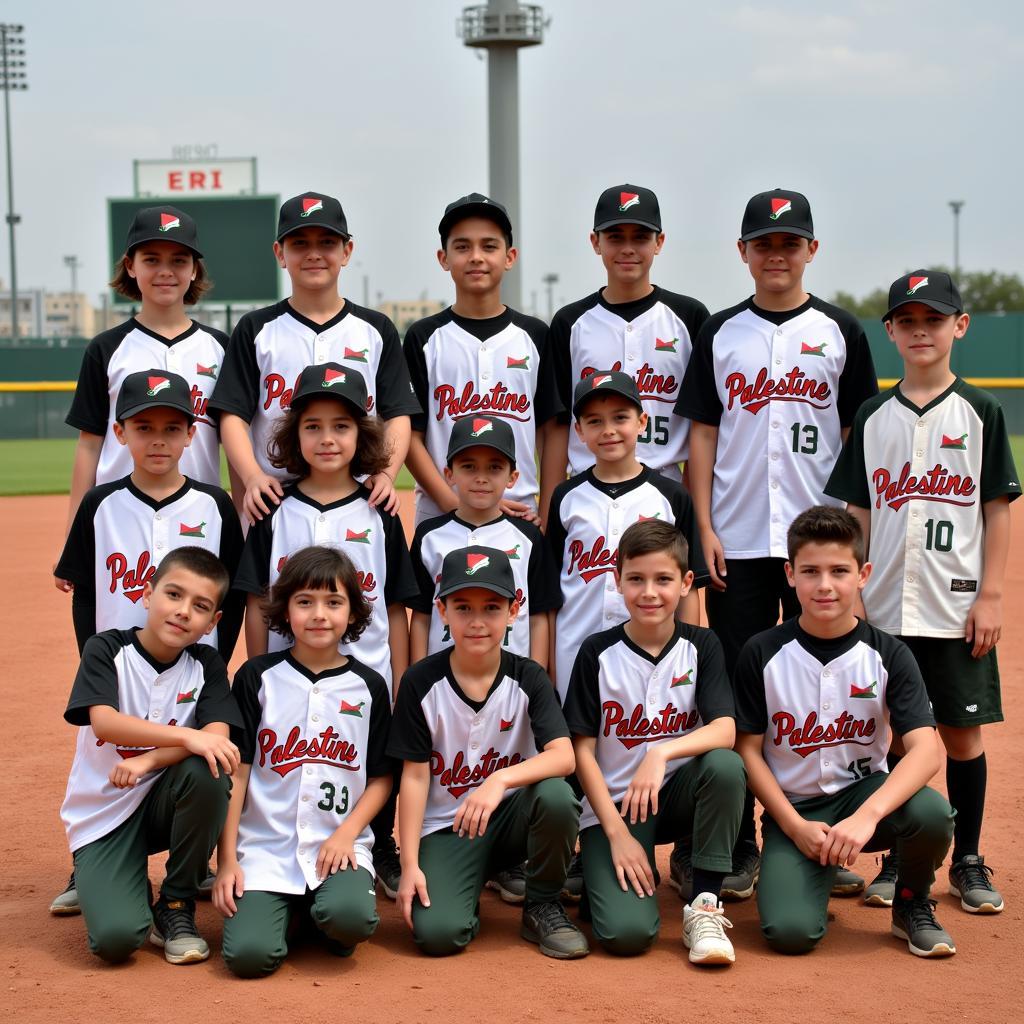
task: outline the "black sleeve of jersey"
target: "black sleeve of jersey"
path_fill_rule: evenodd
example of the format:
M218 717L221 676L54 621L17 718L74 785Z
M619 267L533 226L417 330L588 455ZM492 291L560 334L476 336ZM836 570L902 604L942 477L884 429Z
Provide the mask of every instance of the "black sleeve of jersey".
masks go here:
M422 544L424 535L428 531L424 528L433 521L428 520L420 524L416 530L410 552L410 559L418 590L418 594L407 602L408 607L414 611L429 615L433 612L433 597L435 589L434 582L423 561L422 552Z
M697 651L696 703L701 719L706 724L720 717L736 718L734 694L727 672L723 648L718 638L710 629L689 626L683 628Z
M260 393L260 373L256 357L255 336L263 322L252 314L246 314L236 325L230 337L224 358L224 364L219 375L209 402L210 408L236 415L250 423L257 410Z
M764 686L763 667L759 647L753 637L741 649L733 676L733 683L736 711L736 730L751 734L764 734L767 730L767 710Z
M392 720L387 752L390 757L403 761L426 762L430 760L433 746L430 731L422 709L422 702L432 683L426 681L421 668L432 659L426 659L413 666L404 673L400 686Z
M240 714L241 724L231 735L239 749L242 763L251 765L255 759L259 728L262 718L262 708L259 697L262 680L262 673L256 659L252 659L241 666L234 676L232 691Z
M376 401L376 415L385 420L401 416L414 416L421 412L420 404L413 390L397 329L389 317L375 311L361 311L382 336L382 350L375 381Z
M559 609L562 604L558 570L554 564L550 549L538 527L534 524L520 519L511 519L512 524L527 537L531 545L530 557L527 570L527 593L529 614L533 615Z
M825 494L859 508L870 509L871 498L864 456L864 432L869 406L862 406L855 416L850 432L839 455L824 489Z
M572 483L571 479L557 485L552 496L547 525L546 539L555 573L559 583L559 599L564 604L564 597L560 589L567 534L560 513L560 505L568 488Z
M538 374L536 388L533 398L534 422L538 428L562 411L563 406L557 391L550 359L546 355L549 343L548 326L542 321L536 318L516 313L512 321L529 335L539 354Z
M392 776L396 767L393 759L388 756L387 752L392 716L390 697L385 681L379 674L363 666L364 671L360 672L366 682L371 694L371 706L366 764L366 775L368 779L384 776Z
M193 482L193 486L211 495L216 503L221 522L221 536L219 557L228 572L231 584L221 606L222 616L217 627L217 649L225 661L230 661L242 625L246 602L244 593L234 587L244 543L240 522L230 498L222 488Z
M70 427L103 437L108 429L109 413L109 384L107 372L110 356L123 336L127 331L119 330L115 341L112 332L105 332L92 339L84 352L77 383L70 408L65 421Z
M272 524L273 513L254 524L249 530L245 540L233 586L237 590L262 596L268 586L273 535Z
M1007 432L1003 409L993 397L983 410L983 446L980 488L982 504L1007 495L1011 502L1020 496L1021 488Z
M95 602L95 574L96 570L95 517L102 500L118 487L119 483L114 487L109 484L91 488L83 497L70 528L62 553L54 569L54 577L70 580L75 586L75 592L84 599Z
M936 726L921 672L909 648L899 640L887 638L892 649L884 659L888 677L886 688L886 701L890 716L890 723L894 733L901 736L916 728Z
M408 604L419 596L420 590L412 565L403 527L399 517L378 508L385 534L386 575L384 589L384 597L386 605L399 604Z
M836 317L846 342L846 361L838 381L837 409L841 427L848 427L853 423L856 412L865 401L878 393L877 378L867 337L860 322L850 315L833 307L834 311L843 315Z
M721 423L722 407L715 378L713 354L713 343L723 315L719 314L705 321L694 340L692 352L681 385L674 411L677 415L716 427Z
M687 542L689 567L694 573L693 587L697 589L707 586L710 581L710 576L705 560L698 530L696 526L694 507L688 492L679 482L671 480L649 469L649 481L668 498L673 512L676 526Z
M597 737L600 731L601 711L600 705L598 649L590 636L581 646L574 661L563 709L568 728L573 735Z
M196 718L197 728L202 728L212 723L224 723L235 729L241 727L243 722L237 703L232 693L228 680L227 667L224 660L217 651L208 645L196 644L189 648L188 653L203 666L204 684L200 692L196 707Z
M557 699L557 693L550 677L537 663L525 658L507 654L502 657L518 660L521 666L516 674L521 685L528 695L528 709L535 742L538 751L542 751L547 744L558 738L569 738L570 734Z
M570 345L572 324L567 306L556 313L550 323L542 367L546 361L548 365L548 372L553 383L561 409L558 415L559 422L566 424L571 422L572 393L574 385L571 369L571 350Z
M425 346L432 328L429 319L412 324L406 333L403 344L403 350L413 393L420 408L419 412L412 414L411 419L412 429L421 433L426 433L430 384L428 377L425 356Z
M90 637L84 647L81 661L74 680L68 704L64 713L64 720L75 726L88 726L90 722L89 709L94 706L108 706L116 710L120 709L118 676L115 658L125 644L124 634L117 630L109 630Z

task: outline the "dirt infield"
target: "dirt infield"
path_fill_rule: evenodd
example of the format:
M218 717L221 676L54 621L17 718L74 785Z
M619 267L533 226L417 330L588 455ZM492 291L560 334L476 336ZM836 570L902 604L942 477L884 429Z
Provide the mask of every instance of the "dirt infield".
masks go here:
M381 925L374 939L344 962L310 946L296 949L276 976L258 983L234 980L219 959L220 918L208 904L200 904L199 923L215 952L207 964L173 969L151 945L122 967L109 968L88 953L81 918L53 919L47 912L48 901L64 885L70 859L58 814L75 737L61 717L77 663L68 598L55 590L49 573L62 536L66 497L0 499L0 534L8 551L1 603L5 650L3 725L8 737L0 791L0 945L6 977L0 1006L11 1021L297 1021L424 1022L430 1020L612 1022L753 1020L773 1024L833 1018L843 1022L1019 1021L1024 974L1024 867L1015 860L1013 837L1024 822L1024 798L1015 764L1024 747L1024 516L1014 515L1014 552L1005 601L1008 637L1000 647L1006 723L988 728L989 792L983 846L1009 907L1001 916L969 917L945 892L945 871L936 887L940 919L956 940L960 952L949 961L920 962L889 934L889 912L863 907L858 901L833 901L834 921L822 946L808 957L786 958L769 954L759 934L753 902L729 906L738 963L725 971L695 969L685 960L679 901L665 883L658 893L663 919L662 936L648 956L621 961L598 951L582 962L560 963L546 959L518 938L518 915L489 892L482 899L483 932L466 953L440 962L419 956L392 903L380 899ZM874 857L864 856L857 865L862 874L873 875ZM155 859L151 873L157 883L163 872ZM659 860L667 878L667 848Z

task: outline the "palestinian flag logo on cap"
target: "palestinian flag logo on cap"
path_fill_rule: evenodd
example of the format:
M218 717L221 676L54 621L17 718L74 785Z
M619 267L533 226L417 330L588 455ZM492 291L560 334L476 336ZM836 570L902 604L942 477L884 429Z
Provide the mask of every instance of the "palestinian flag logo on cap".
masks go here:
M861 687L851 683L849 697L855 699L873 699L877 697L876 691L877 679L867 686Z
M517 358L510 356L507 357L507 368L510 369L529 370L529 357L528 355L521 358Z
M325 376L321 387L328 388L336 384L344 384L347 379L347 375L344 371L339 371L328 368L325 372Z
M606 375L594 375L592 378L592 389L600 386L612 380L610 375L604 374Z
M640 522L650 521L659 519L661 513L656 513L652 516L648 516L640 515L637 521Z
M205 539L205 529L206 523L204 521L196 526L188 526L183 522L179 524L179 536Z
M371 532L371 528L367 528L360 532L356 532L346 528L345 542L366 544L370 543L369 535Z
M177 693L176 704L194 703L196 700L197 687L193 687L191 690Z
M676 344L679 338L673 338L670 340L664 340L656 337L655 350L656 351L676 353Z
M472 428L470 436L475 438L489 431L493 430L494 425L492 421L485 419L474 419L472 423Z
M339 708L339 713L347 715L362 718L362 709L365 705L365 701L361 701L357 704L350 704L342 698Z
M816 346L811 345L806 342L801 342L800 355L810 355L822 357L825 357L824 349L828 342L823 342Z
M969 434L965 433L957 437L950 437L944 434L942 435L942 439L940 447L943 449L964 451L967 449L966 440Z
M620 192L620 199L619 212L624 212L634 206L639 204L640 198L638 194L626 192Z
M215 379L218 364L213 364L210 366L206 366L197 362L196 367L196 374L199 375Z
M511 720L500 719L500 727L499 731L502 733L506 733L511 730L515 722L515 715Z
M301 204L302 208L301 217L306 218L316 212L323 210L323 201L315 197L304 197Z
M280 557L277 564L277 571L279 575L284 567L287 560L287 555Z
M174 215L165 213L161 213L159 231L166 232L180 227L180 219Z
M779 219L782 215L791 212L792 208L792 204L790 200L778 197L770 199L771 210L770 219L774 221Z
M152 397L171 387L171 382L166 377L154 376L150 376L147 380L148 387L147 394Z
M368 347L361 350L355 350L351 349L346 346L344 350L344 359L351 361L366 363L367 359Z
M693 675L694 669L692 668L682 675L672 677L671 687L676 687L686 685L690 685L694 683Z
M511 549L505 550L506 556L511 560L519 560L520 558L519 552L521 545L517 544Z
M469 553L467 556L467 566L466 575L473 575L490 564L489 556L478 553Z
M928 285L929 281L928 276L911 276L908 283L909 285L907 295L914 295L919 289Z

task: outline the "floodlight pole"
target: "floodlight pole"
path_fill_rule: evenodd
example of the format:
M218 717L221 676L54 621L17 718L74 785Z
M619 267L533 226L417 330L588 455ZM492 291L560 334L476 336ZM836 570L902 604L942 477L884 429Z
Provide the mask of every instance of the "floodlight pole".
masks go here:
M25 80L24 61L15 59L24 56L23 41L23 25L0 24L0 88L4 93L8 214L6 218L9 230L11 317L11 336L12 344L18 340L18 315L15 226L20 219L14 211L12 157L9 96L11 91L28 89Z
M954 277L959 282L960 270L959 247L959 226L960 212L965 203L962 199L947 202L953 212L954 224L954 236L953 255Z
M77 272L80 265L79 258L75 255L63 256L63 263L69 268L71 277L71 310L70 337L78 337L77 309Z

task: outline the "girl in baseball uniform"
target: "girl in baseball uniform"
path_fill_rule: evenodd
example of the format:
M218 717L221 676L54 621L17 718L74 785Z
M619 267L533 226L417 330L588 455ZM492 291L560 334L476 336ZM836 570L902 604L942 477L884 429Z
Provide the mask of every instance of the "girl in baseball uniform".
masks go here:
M339 649L339 644L356 642L371 620L371 609L351 560L330 547L307 547L290 556L264 609L271 628L291 640L291 648L251 659L235 675L233 691L242 713L241 764L235 775L230 805L219 848L213 903L224 916L223 954L228 967L239 977L261 977L276 971L287 954L289 925L297 912L307 912L335 955L347 956L377 928L370 821L386 802L393 781L385 749L391 714L388 689L381 675Z

